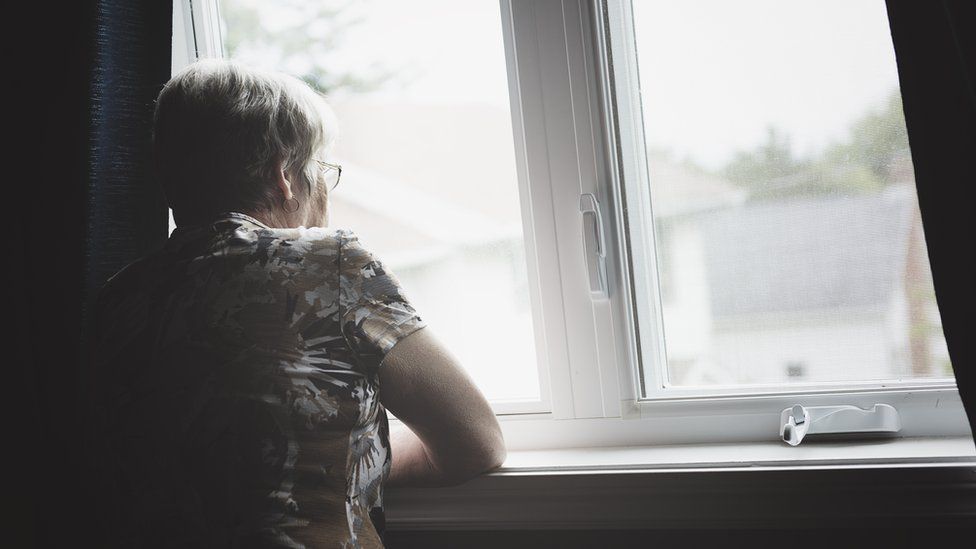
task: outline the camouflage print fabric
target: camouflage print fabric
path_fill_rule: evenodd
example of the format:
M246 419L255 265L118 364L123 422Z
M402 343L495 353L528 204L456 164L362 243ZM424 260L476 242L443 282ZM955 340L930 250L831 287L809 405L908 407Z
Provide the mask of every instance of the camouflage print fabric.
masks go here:
M399 340L426 325L405 297L396 277L346 229L317 228L273 229L242 213L230 212L206 225L174 231L164 248L127 266L107 282L98 297L95 364L105 433L103 475L114 502L108 519L114 542L129 546L228 547L383 547L383 484L391 465L387 415L379 401L378 369L384 356Z

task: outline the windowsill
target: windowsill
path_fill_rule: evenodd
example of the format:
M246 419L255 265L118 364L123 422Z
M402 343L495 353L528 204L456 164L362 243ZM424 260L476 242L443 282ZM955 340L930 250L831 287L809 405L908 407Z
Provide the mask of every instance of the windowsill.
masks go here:
M586 529L653 528L874 526L937 521L940 525L976 521L976 449L970 437L943 437L864 442L819 442L790 447L780 442L646 447L588 448L536 451L510 451L505 465L461 485L445 488L388 488L385 495L388 530L532 529L573 528Z
M504 465L487 475L495 475L531 473L538 474L585 471L645 471L687 469L727 469L769 467L780 468L902 465L930 463L966 463L976 465L976 448L971 437L931 437L849 442L808 442L793 448L781 442L768 442L672 445L649 447L604 447L530 451L510 451Z

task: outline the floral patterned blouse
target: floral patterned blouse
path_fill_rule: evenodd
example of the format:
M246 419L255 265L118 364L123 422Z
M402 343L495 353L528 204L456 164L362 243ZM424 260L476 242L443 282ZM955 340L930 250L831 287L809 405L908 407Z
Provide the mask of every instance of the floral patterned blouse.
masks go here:
M230 547L383 547L384 522L383 485L391 464L387 415L379 400L378 367L396 342L426 325L405 297L397 279L348 229L313 228L273 229L246 215L230 211L206 225L175 229L164 248L131 264L112 277L101 290L96 309L95 362L104 444L100 455L106 487L115 496L106 521L114 543L129 546Z

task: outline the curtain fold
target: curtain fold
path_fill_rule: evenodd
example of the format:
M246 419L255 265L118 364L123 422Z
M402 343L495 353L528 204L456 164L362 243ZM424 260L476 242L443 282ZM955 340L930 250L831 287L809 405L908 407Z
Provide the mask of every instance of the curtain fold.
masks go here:
M890 26L895 49L907 127L914 165L918 198L936 294L949 353L959 390L972 428L976 417L976 366L973 349L976 282L976 234L974 230L976 171L976 30L976 3L966 0L886 0Z
M95 58L91 76L91 101L90 170L88 205L87 273L86 286L88 300L104 281L127 263L166 242L168 229L168 211L161 187L153 178L151 167L151 130L155 98L171 74L172 30L172 2L145 0L100 0L95 16Z
M29 437L27 464L33 515L33 536L37 546L102 546L94 509L99 502L100 490L89 481L90 463L85 452L91 434L86 413L91 386L86 335L89 329L87 307L105 279L127 263L166 241L168 215L163 195L150 173L151 123L155 97L170 75L172 42L172 0L81 0L57 4L30 2L14 4L8 21L33 29L32 40L19 43L27 52L10 51L16 62L11 78L16 98L11 113L23 130L18 141L24 144L24 155L12 160L19 165L18 177L10 179L19 193L19 251L23 254L15 303L27 332L22 347L29 374L25 376Z

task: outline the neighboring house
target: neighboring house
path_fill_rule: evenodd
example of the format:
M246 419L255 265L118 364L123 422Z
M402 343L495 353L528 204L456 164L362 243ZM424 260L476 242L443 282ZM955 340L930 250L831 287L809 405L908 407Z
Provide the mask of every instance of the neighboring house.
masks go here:
M910 323L904 278L908 259L914 188L890 187L880 194L851 197L816 197L757 204L711 216L703 225L715 337L714 359L721 369L732 372L737 379L762 381L891 379L911 375L909 345Z
M714 200L697 210L689 206L658 218L660 237L673 240L662 245L662 262L672 262L672 274L661 278L673 288L664 290L664 310L671 381L680 385L698 385L892 379L933 374L930 338L922 329L929 321L930 307L909 295L926 286L928 268L917 215L914 186L908 183L888 186L883 192L873 195L805 197L715 207Z
M691 367L696 372L709 372L707 383L734 382L731 378L715 379L723 373L719 366L711 362L709 353L703 351L712 348L711 307L709 300L706 250L698 220L712 212L729 210L740 206L747 199L747 193L722 179L651 154L648 163L653 216L655 220L655 240L666 336L666 347L672 383L685 382L685 374Z

